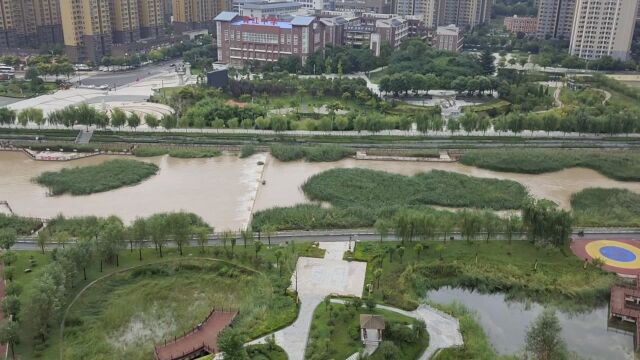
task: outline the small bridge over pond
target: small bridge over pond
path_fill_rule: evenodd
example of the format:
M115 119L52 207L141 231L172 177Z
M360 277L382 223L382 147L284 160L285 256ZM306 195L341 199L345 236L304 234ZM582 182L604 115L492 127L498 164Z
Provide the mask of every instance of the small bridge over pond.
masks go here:
M202 356L219 352L217 341L219 333L229 326L237 315L238 311L223 311L213 310L207 317L204 322L195 327L192 331L185 333L181 338L176 338L171 342L166 342L162 345L155 345L155 360L189 360L198 358Z

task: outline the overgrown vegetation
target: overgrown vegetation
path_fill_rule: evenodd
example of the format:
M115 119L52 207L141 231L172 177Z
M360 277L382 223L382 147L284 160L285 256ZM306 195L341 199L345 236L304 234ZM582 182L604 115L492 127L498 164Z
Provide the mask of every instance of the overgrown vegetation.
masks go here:
M352 155L356 153L354 150L338 145L324 145L308 147L296 145L273 144L270 148L272 156L281 161L294 161L304 159L311 162L326 162L337 161Z
M588 308L608 301L610 287L616 282L616 276L591 265L584 268L582 261L561 249L531 244L526 241L495 241L407 242L403 243L386 243L360 242L356 247L354 256L355 260L368 261L366 282L374 285L373 296L379 300L403 308L411 309L417 306L419 300L427 290L447 286L460 287L483 292L504 292L509 299L528 299L542 303L549 303L572 309Z
M160 265L153 265L114 275L90 288L71 309L66 322L64 352L64 358L94 358L103 354L109 354L110 358L138 358L151 357L154 343L192 329L205 318L212 309L236 309L241 312L234 327L251 338L286 324L295 318L297 310L292 298L274 293L269 282L261 276L238 267L205 260L187 260L179 262ZM140 325L150 330L139 329Z
M38 183L49 188L51 195L61 195L65 193L69 193L73 195L84 195L93 193L102 192L126 186L137 184L146 179L156 174L159 169L155 164L131 160L115 159L96 165L63 169L57 172L46 172L33 179Z
M241 147L239 158L246 158L252 156L256 151L255 146L250 144L246 144Z
M220 156L223 153L219 150L215 149L173 149L169 151L169 157L182 158L208 158Z
M137 148L133 149L132 154L137 157L151 157L160 156L168 154L168 149L160 147L135 147Z
M135 157L152 157L165 155L167 154L172 157L179 158L207 158L220 156L222 153L220 150L208 148L174 148L152 147L137 147L132 152Z
M0 229L14 229L18 235L29 235L42 226L42 222L36 219L21 217L13 215L0 214Z
M317 204L301 204L290 207L277 207L256 212L252 220L252 226L255 232L265 227L272 227L279 230L374 227L377 221L384 222L387 233L394 228L398 218L404 216L417 228L412 233L419 237L419 219L426 217L433 221L433 226L446 232L455 228L459 229L472 218L475 228L485 226L485 221L493 227L498 228L506 225L491 211L463 211L458 213L434 209L428 205L437 205L455 207L471 207L493 209L515 209L520 208L527 194L523 186L513 181L474 178L464 175L440 171L419 174L412 177L365 169L334 169L313 176L301 187L309 199L331 203L332 207L324 207Z
M588 188L572 195L571 200L571 204L575 221L579 226L587 226L634 227L640 227L640 194L635 193L625 189L616 189Z
M526 189L520 184L514 181L491 179L483 179L445 171L435 170L409 177L402 175L372 170L355 168L353 169L332 169L313 176L306 181L302 188L308 198L315 201L326 201L337 207L354 207L375 208L408 205L436 205L456 207L469 207L499 209L519 209L527 194Z
M460 160L462 164L498 171L536 174L557 171L572 167L584 167L592 169L610 178L623 181L640 181L640 154L635 152L618 150L605 151L601 150L516 149L501 150L470 150L465 152Z
M80 289L105 274L114 274L90 287L72 307L65 323L64 358L112 356L107 358L141 358L152 352L152 344L177 335L201 322L212 307L239 309L241 313L234 326L251 340L289 324L298 315L295 301L287 292L291 272L298 257L298 249L309 252L306 246L268 247L247 234L239 241L233 232L223 236L223 246L207 247L209 227L187 213L156 214L146 219L138 219L127 228L115 217L104 219L56 220L42 238L44 245L53 240L67 245L50 252L19 252L12 265L21 270L13 273L7 289L18 286L21 305L31 316L18 317L20 342L16 347L21 357L55 357L60 353L59 322L67 305ZM197 239L199 247L187 247L192 235ZM76 233L79 238L76 242L68 242L71 233ZM165 248L168 241L176 242L177 248ZM117 272L138 265L142 267L123 272Z

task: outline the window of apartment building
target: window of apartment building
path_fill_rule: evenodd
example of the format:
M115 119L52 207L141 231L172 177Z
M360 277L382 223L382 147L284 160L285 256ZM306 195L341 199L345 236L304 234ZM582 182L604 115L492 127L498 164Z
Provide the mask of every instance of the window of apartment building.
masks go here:
M278 44L278 34L269 34L257 33L243 32L242 35L242 41L247 42L259 43L268 44Z
M295 35L293 37L293 45L296 46L298 45L298 37L299 36Z

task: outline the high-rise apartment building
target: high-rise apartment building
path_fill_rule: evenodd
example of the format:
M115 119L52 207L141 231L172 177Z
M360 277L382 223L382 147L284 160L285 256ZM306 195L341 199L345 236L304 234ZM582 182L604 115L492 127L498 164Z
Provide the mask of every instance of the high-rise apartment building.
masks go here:
M173 24L176 32L182 32L195 29L207 29L214 30L214 24L213 20L218 13L230 9L230 2L226 0L172 0L173 10Z
M453 24L461 28L472 28L489 20L491 13L492 0L396 0L396 13L400 15L421 15L426 25L430 27L444 26Z
M539 0L538 11L538 21L536 35L539 39L540 38L569 39L573 22L576 5L576 0Z
M58 0L0 0L0 49L9 50L17 48L34 47L38 47L44 45L50 45L62 42L62 31L60 15L60 9Z
M139 9L137 0L112 0L111 13L113 37L113 42L123 44L135 42L140 39L140 26L138 13Z
M635 25L638 0L577 0L576 8L570 41L570 54L581 58L593 60L606 56L610 56L616 59L624 60L628 58Z
M164 33L163 27L165 22L164 3L166 1L160 0L138 0L138 10L140 29L140 34L142 38L146 38L155 37L155 38L162 37Z
M461 28L467 27L472 28L489 20L491 13L492 0L438 0L436 11L437 11L437 25L444 26L453 24Z
M59 44L63 42L63 36L59 0L35 0L34 3L35 16L37 39L38 45L47 44Z
M36 38L36 27L33 0L2 0L0 3L0 48L6 49L22 47L28 46L32 44Z
M85 60L98 61L104 56L109 54L113 43L112 38L111 15L109 0L61 0L60 7L62 20L65 50L68 56L74 61L81 61Z

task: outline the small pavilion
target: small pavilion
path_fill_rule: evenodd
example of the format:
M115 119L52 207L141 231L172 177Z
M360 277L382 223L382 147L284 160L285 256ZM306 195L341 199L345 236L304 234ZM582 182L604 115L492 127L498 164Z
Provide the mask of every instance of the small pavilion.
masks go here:
M384 317L379 315L361 314L360 317L360 325L361 339L364 344L376 344L376 345L382 341L383 332L385 328L385 324Z

